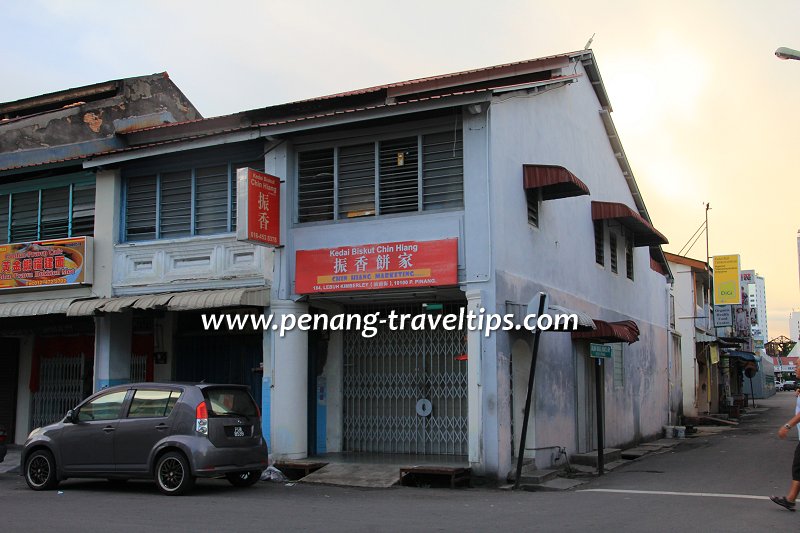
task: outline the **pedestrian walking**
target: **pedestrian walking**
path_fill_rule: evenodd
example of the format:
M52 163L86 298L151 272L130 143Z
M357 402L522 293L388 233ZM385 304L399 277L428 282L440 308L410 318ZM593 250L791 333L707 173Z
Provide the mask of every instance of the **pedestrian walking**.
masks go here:
M794 453L792 465L792 481L788 493L784 496L770 496L771 501L785 508L790 511L794 512L796 504L795 502L797 497L800 492L800 441L799 441ZM795 391L796 399L795 414L793 418L786 423L779 429L778 434L779 438L784 439L786 438L790 429L796 426L800 423L800 390ZM796 371L796 376L800 379L800 365L798 365ZM798 439L800 439L800 427L798 427Z

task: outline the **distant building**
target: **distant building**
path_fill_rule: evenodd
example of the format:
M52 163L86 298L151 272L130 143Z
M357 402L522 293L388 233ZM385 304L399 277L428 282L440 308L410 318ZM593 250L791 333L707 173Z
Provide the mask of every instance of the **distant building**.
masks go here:
M794 341L800 340L800 311L793 311L790 313L789 326L789 338Z
M741 282L744 287L748 296L748 312L751 328L751 333L753 340L753 348L755 352L760 353L764 349L764 345L769 341L766 308L766 300L765 279L757 274L755 270L742 270L741 275Z

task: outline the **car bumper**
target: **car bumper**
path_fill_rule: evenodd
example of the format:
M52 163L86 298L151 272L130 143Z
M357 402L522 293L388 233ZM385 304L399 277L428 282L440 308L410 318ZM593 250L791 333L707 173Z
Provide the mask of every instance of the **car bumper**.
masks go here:
M209 442L209 446L195 452L192 458L192 465L193 473L199 477L213 477L227 473L257 470L262 470L268 467L268 454L266 445L247 447L218 448Z

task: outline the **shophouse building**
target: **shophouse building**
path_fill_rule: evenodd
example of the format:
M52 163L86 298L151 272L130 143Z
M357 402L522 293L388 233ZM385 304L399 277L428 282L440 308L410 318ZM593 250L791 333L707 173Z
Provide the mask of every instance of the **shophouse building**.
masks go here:
M272 316L277 323L304 315L331 320L338 315L452 313L523 315L528 303L544 291L552 307L571 310L593 320L593 331L542 333L525 455L542 467L555 463L564 453L587 452L596 448L594 360L589 357L589 343L612 343L613 356L604 367L605 445L621 446L655 436L670 419L669 360L669 268L660 247L667 239L653 227L612 121L610 103L591 50L572 53L386 85L218 117L122 133L126 147L98 154L83 164L114 190L112 295L80 303L74 314L107 321L106 342L127 345L133 323L151 324L159 358L153 378L246 382L258 394L272 453L278 458L296 459L333 452L437 456L470 464L475 474L502 480L509 474L519 439L533 336L530 332L395 328L377 322L372 336L359 329L293 329L282 334L265 327L204 329L202 315L226 313ZM264 247L236 241L236 169L246 167L259 169L280 179L280 246ZM122 381L130 358L111 351L107 364Z

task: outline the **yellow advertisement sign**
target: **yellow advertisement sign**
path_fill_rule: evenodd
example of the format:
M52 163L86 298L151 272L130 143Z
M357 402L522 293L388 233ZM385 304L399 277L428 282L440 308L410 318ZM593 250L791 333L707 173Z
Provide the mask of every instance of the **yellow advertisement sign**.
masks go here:
M713 266L714 272L713 276L714 288L714 305L736 305L741 304L741 297L739 284L740 276L740 259L738 255L713 256Z
M87 284L91 284L92 246L92 237L77 237L71 238L19 243L0 245L0 291L24 288L41 288Z

